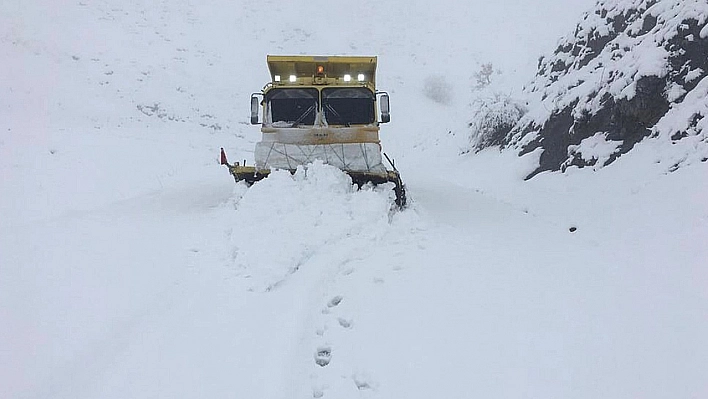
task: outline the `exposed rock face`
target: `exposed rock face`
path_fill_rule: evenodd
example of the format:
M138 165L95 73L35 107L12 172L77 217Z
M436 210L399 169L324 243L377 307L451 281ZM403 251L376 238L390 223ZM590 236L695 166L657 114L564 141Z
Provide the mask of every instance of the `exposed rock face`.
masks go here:
M541 149L539 165L529 178L543 171L565 170L569 166L605 166L633 149L635 145L646 138L665 140L668 145L684 139L702 148L694 154L671 160L676 166L697 159L705 162L708 146L708 20L708 2L703 0L600 0L594 11L585 15L573 34L563 39L552 56L540 59L537 76L526 90L530 97L531 109L508 134L502 144L519 147L521 155Z

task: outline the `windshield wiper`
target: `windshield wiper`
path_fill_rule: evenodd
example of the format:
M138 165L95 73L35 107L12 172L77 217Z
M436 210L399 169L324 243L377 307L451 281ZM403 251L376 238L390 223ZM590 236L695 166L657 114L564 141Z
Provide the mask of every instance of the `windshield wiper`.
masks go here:
M297 127L304 119L306 117L314 110L317 104L315 103L306 110L297 120L293 122L292 127Z
M330 104L326 104L325 107L335 115L346 127L350 127L350 122L346 121Z

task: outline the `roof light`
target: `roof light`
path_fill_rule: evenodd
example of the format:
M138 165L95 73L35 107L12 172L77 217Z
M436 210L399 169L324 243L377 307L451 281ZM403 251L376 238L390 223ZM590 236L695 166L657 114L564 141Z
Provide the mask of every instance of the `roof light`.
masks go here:
M343 78L344 81L346 82L350 82L351 80L351 75L349 74L345 74Z
M281 80L281 76L279 75L274 75L274 81L276 82L280 82Z
M365 75L360 73L359 75L358 73L358 78L357 76L359 82L361 82L365 80Z
M290 75L289 77L289 81L294 83L294 81L295 83L297 79L296 75Z

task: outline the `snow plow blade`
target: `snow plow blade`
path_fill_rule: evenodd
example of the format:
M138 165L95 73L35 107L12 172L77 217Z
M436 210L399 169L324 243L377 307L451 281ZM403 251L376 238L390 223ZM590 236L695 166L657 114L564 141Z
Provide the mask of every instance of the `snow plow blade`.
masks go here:
M270 174L270 170L258 170L253 166L242 166L238 165L227 165L231 174L234 178L236 182L245 181L249 186L256 182L261 180L266 177Z
M407 201L405 187L402 182L400 174L397 170L388 170L384 173L349 171L344 170L350 177L352 181L359 189L364 185L369 184L378 185L390 182L394 184L395 203L399 209L405 208ZM266 169L262 170L257 170L255 166L245 166L237 164L233 165L225 164L234 178L236 182L243 181L250 185L269 176L270 170ZM294 174L296 170L289 170Z

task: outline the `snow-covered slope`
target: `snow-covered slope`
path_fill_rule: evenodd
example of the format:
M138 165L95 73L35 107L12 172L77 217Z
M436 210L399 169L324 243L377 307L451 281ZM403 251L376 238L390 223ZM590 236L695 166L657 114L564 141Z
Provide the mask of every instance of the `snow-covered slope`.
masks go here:
M332 2L208 1L117 2L0 2L0 300L0 398L135 398L176 397L345 398L512 397L587 398L610 397L706 397L707 274L708 194L702 185L708 173L700 161L667 175L664 165L653 162L665 146L642 145L596 173L544 173L524 183L538 158L491 150L459 156L468 145L467 126L479 97L513 93L534 71L537 55L554 49L555 38L572 28L591 0L520 2L413 3L366 1L344 5L346 19L326 14ZM248 125L248 96L267 80L266 53L379 54L379 84L392 94L393 121L382 129L384 149L396 158L411 197L411 208L391 214L391 192L384 187L353 191L344 174L316 163L292 177L282 172L248 189L236 184L216 160L222 145L233 159L251 159L258 128ZM493 64L488 84L480 89L479 72Z
M660 158L671 172L684 165L708 160L707 118L708 112L708 5L705 1L665 0L608 0L599 2L593 11L586 14L573 33L562 40L553 55L540 60L538 75L529 87L531 109L506 139L522 147L522 154L537 150L541 152L539 166L534 172L564 169L570 166L605 166L630 150L646 137L650 137L668 150Z

